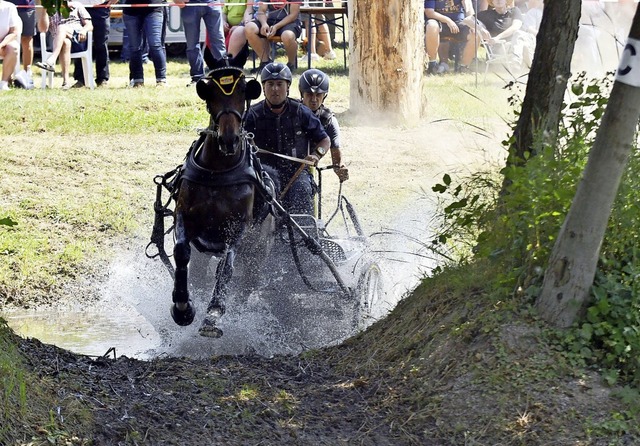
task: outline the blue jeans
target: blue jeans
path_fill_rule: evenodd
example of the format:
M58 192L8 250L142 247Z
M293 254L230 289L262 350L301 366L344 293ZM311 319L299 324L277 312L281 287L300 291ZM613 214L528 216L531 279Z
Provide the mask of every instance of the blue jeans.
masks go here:
M186 43L187 47L186 52L190 67L190 73L192 80L196 81L200 79L204 76L204 62L202 52L200 46L200 30L201 20L204 20L210 43L210 51L215 59L222 59L226 54L224 38L224 32L221 9L221 6L198 6L196 7L186 7L181 9L181 16L184 28Z
M149 55L153 62L155 70L156 82L166 82L166 56L163 38L165 25L163 8L157 7L147 14L133 15L124 14L123 17L129 39L131 52L129 64L130 76L134 82L144 82L143 55L143 44L142 46L143 35L147 37L149 48Z

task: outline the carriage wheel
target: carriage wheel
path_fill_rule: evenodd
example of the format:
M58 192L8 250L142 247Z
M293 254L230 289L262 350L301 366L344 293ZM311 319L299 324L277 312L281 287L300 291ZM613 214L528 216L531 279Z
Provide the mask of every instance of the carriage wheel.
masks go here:
M355 296L357 301L354 317L354 324L358 329L363 329L371 323L374 319L374 312L376 311L377 305L381 303L384 291L381 270L379 266L376 262L371 261L366 263L362 270L357 284Z

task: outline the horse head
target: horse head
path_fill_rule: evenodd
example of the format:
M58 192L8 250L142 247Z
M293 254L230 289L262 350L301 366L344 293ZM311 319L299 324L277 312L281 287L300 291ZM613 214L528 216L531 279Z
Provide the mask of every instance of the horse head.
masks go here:
M220 151L226 155L233 155L237 153L241 142L242 120L243 114L250 101L259 97L261 93L261 86L254 78L247 81L241 68L230 66L223 66L212 70L195 85L199 97L206 102L208 111L211 116L209 128L216 137Z

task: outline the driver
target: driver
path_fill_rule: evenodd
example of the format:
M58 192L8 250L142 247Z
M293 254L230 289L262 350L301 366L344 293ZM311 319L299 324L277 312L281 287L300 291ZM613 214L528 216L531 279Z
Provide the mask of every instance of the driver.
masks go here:
M310 108L313 113L319 118L325 129L330 139L331 143L330 147L332 162L336 174L341 182L346 181L349 177L348 170L342 162L342 157L340 147L340 130L338 122L332 111L323 104L324 100L328 94L329 90L329 77L323 71L316 69L309 69L302 74L299 80L299 89L303 104Z
M314 165L330 150L330 140L321 122L310 109L298 101L288 97L292 78L291 70L283 63L268 63L261 72L261 78L265 99L251 106L247 112L245 126L246 131L254 134L254 142L260 148L274 153L312 161ZM276 171L281 190L278 196L286 210L293 214L304 214L313 215L314 203L313 199L317 188L310 169L299 163L269 154L259 153L259 157L263 166ZM281 193L286 189L284 197Z

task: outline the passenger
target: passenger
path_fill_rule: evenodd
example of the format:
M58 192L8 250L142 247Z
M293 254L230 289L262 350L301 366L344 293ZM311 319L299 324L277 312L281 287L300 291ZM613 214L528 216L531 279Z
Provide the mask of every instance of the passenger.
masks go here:
M87 33L93 30L91 18L85 7L80 3L71 0L68 4L70 11L69 16L65 19L59 11L49 18L48 14L42 9L38 9L38 28L40 32L45 32L50 31L53 39L52 52L48 59L42 62L36 62L36 66L47 71L54 72L56 61L60 57L61 72L63 80L62 89L65 90L71 88L70 79L70 56L71 52L85 51L87 44Z
M259 148L273 153L296 158L303 158L316 164L329 151L331 142L320 121L311 110L300 102L289 97L292 75L290 69L282 63L270 63L261 71L261 81L263 86L265 99L248 109L245 125L246 131L254 134L254 141ZM316 190L316 186L309 168L301 169L304 165L270 154L259 154L260 159L268 170L275 171L281 186L281 190L278 195L282 200L283 205L290 213L313 215L314 204L313 200ZM289 188L283 198L282 190Z
M2 73L2 77L0 81L0 91L4 91L9 90L9 82L16 66L19 62L17 59L18 50L19 46L18 37L21 33L22 25L15 5L4 0L0 0L0 55L3 59Z
M340 129L337 119L330 109L324 105L324 100L327 96L329 91L329 76L317 69L311 69L304 72L299 79L299 88L303 104L307 106L320 120L324 127L331 141L330 147L332 162L336 174L341 182L346 181L349 177L348 170L343 163L340 147Z
M290 71L295 71L298 47L297 39L301 36L302 26L299 15L300 3L286 0L267 0L259 3L259 8L255 19L245 25L245 31L248 42L260 58L259 71L270 63L270 45L267 39L274 36L280 36L287 55L287 65Z

